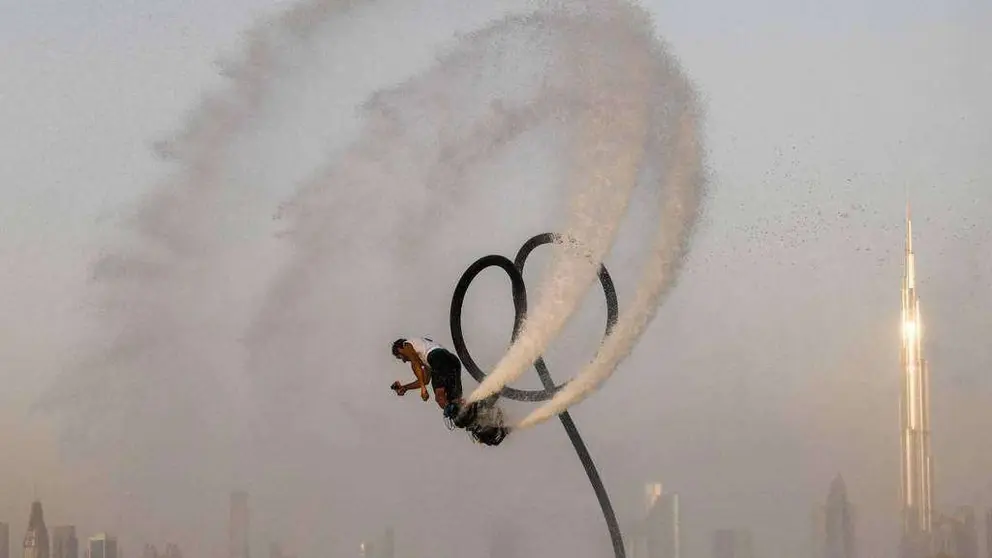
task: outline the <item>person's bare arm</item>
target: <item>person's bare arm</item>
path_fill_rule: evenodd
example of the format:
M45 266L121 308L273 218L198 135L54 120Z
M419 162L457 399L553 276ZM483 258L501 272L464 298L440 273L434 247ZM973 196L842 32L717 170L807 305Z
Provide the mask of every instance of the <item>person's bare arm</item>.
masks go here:
M402 384L398 381L393 383L391 387L399 396L403 396L406 391L419 387L421 391L421 399L426 402L429 398L427 387L431 380L430 375L425 367L416 354L411 351L408 354L411 367L417 380L406 384Z
M418 380L418 382L421 392L421 399L426 402L429 398L429 395L427 385L430 381L430 376L420 360L418 356L411 361L411 363L414 373Z

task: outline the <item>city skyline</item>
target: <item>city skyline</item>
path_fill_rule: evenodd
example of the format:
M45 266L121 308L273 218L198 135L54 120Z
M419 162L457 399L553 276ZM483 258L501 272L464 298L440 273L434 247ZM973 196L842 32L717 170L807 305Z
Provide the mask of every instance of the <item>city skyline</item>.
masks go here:
M900 413L902 429L901 461L902 531L900 545L902 557L929 558L979 558L979 531L974 509L969 506L960 506L952 516L938 513L933 503L932 457L930 450L929 365L923 355L923 320L917 282L916 254L913 248L912 213L907 202L904 273L902 280L901 345L902 383ZM634 523L627 535L628 558L683 558L682 523L679 493L665 491L660 481L644 484L644 518ZM838 474L830 483L826 502L814 515L814 533L813 558L853 558L857 557L855 537L856 518L842 475ZM79 558L75 527L69 524L46 528L42 503L36 499L32 502L25 538L23 558ZM248 491L236 490L229 493L228 558L250 558L250 509ZM756 558L753 535L748 528L720 528L712 532L712 558ZM106 533L99 533L88 538L83 558L117 558L121 556L117 538ZM393 529L388 527L382 540L364 540L358 546L359 558L393 558L395 545ZM142 558L183 558L177 546L167 542L165 554L159 554L154 544L145 543ZM992 511L991 507L985 514L986 554L992 558ZM270 542L269 558L287 558L278 542ZM0 541L9 536L7 523L0 523Z
M400 333L447 336L451 290L467 264L490 252L510 256L523 239L557 226L563 196L546 153L570 134L528 128L511 143L429 170L433 123L489 115L484 99L447 86L444 72L422 73L503 16L524 16L535 2L427 0L359 2L346 14L301 9L330 1L214 0L165 3L83 0L0 0L0 75L18 77L0 83L0 234L1 426L7 447L0 459L0 518L10 523L12 558L19 558L34 483L40 487L48 525L76 524L81 544L101 529L116 534L130 558L148 541L177 541L187 556L227 556L228 491L237 486L252 491L252 558L264 557L269 539L282 539L291 553L349 552L381 525L396 524L399 540L426 555L489 544L487 514L514 518L522 556L601 556L602 520L556 429L539 427L489 454L457 443L427 406L392 396L387 387L401 372L383 345ZM934 507L992 505L992 447L984 443L992 398L992 289L992 165L989 58L992 6L982 2L729 2L677 3L643 0L659 39L678 59L701 94L712 196L683 274L640 344L601 391L573 411L622 521L640 517L643 482L658 478L681 496L685 549L706 557L715 527L749 527L765 558L794 558L807 552L810 510L839 471L859 512L859 543L867 558L894 556L902 530L899 283L904 267L905 198L911 198L926 359L931 363ZM396 133L386 143L403 147L365 170L387 177L363 190L333 186L349 203L295 206L301 184L340 163L339 154L379 124ZM480 367L495 365L508 340L511 303L503 281L486 275L469 297L467 332ZM638 190L610 261L622 311L631 308L653 197ZM583 368L603 336L601 299L591 298L547 357L556 380ZM294 256L294 231L341 240L312 266ZM546 45L502 39L519 71L534 68ZM483 126L444 130L458 152ZM273 15L295 9L309 25L273 27ZM283 210L314 214L321 227L297 229ZM527 267L532 287L549 255L541 250ZM410 470L434 472L421 483L395 485ZM504 109L515 110L518 90L503 81ZM426 535L441 521L453 535L443 543ZM299 288L272 289L289 272L300 276ZM418 95L373 94L421 83ZM145 241L148 230L164 231L170 242ZM255 61L277 63L277 72L261 72ZM538 385L530 372L520 387Z
M684 553L680 534L682 520L678 493L664 490L660 482L644 484L644 517L627 531L627 558L761 558L762 554L755 550L755 538L748 527L720 528L712 531L711 546L707 551ZM860 555L857 550L856 533L857 515L848 495L843 477L838 473L830 483L825 505L818 505L813 528L814 544L810 558L876 558ZM992 507L980 514L971 506L958 506L952 515L939 514L934 519L929 558L980 558L982 549L979 517L985 516L985 555L992 554ZM30 522L24 540L24 557L41 555L48 529L44 525L43 505L39 499L31 503ZM393 527L386 527L381 536L357 543L358 558L393 558L397 552ZM50 558L76 558L76 531L73 525L60 525L51 528ZM80 558L120 558L124 556L116 536L101 532L87 538L87 547ZM240 539L242 528L249 529L242 519L247 516L248 493L244 491L230 492L231 510L229 532L238 531ZM514 546L507 538L512 532L505 529L495 529L490 549L491 558L508 558L515 555ZM164 553L160 553L154 543L145 543L141 558L184 558L177 544L166 542ZM269 542L269 558L299 558L296 554L284 554L280 542ZM0 521L0 544L7 532L7 524ZM0 546L0 556L7 549ZM246 547L238 552L249 552Z

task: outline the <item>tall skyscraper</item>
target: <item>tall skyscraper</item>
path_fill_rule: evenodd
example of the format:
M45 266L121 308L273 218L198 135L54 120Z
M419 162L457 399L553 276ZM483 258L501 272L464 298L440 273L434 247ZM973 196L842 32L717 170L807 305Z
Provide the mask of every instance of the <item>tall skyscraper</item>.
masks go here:
M79 551L78 546L78 540L76 536L76 531L74 526L57 526L53 528L52 539L52 545L51 558L78 558Z
M231 494L230 501L229 542L229 558L249 558L249 533L250 523L248 499L248 493L241 491L236 491Z
M739 530L721 529L714 532L713 547L713 558L753 558L753 542L750 532L745 530Z
M100 533L89 538L88 543L88 558L119 558L119 552L118 543L116 538L106 533Z
M645 542L646 558L681 558L683 543L682 537L681 514L679 495L675 493L663 493L660 483L648 486L648 507L643 531Z
M665 493L661 483L653 482L645 485L644 515L628 531L625 543L629 558L681 558L684 553L680 502L679 495L675 493Z
M922 341L923 333L919 298L917 293L915 256L912 245L912 230L911 217L907 207L905 269L902 288L902 345L901 349L902 385L900 404L901 436L901 447L902 553L905 558L922 558L930 553L932 540L933 462L931 451L929 371L927 363L922 355Z
M44 521L42 506L38 500L32 503L29 519L28 526L23 543L23 558L50 558L50 552L48 531Z
M0 523L0 558L9 558L10 545L9 536L9 525L6 523Z
M852 507L847 499L846 486L842 478L839 474L831 483L824 512L822 516L824 522L822 530L823 537L822 550L822 555L816 558L855 558L854 525Z

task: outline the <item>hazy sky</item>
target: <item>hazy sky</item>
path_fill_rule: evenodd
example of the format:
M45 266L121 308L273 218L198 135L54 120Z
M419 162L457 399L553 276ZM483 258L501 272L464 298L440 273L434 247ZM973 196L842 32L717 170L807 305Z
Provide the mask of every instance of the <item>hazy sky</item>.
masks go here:
M721 526L753 529L759 556L799 556L806 548L811 507L825 500L830 478L842 473L859 514L865 557L890 551L895 536L898 489L898 321L904 210L907 193L913 205L927 351L931 363L938 505L992 505L992 446L986 442L992 396L992 318L992 163L992 60L992 5L973 0L907 6L905 2L643 2L704 99L712 196L685 275L633 356L607 387L574 411L624 520L635 514L641 483L656 479L683 496L690 557L710 556L708 532ZM155 5L118 1L0 0L0 274L0 379L0 425L10 442L0 459L0 521L10 521L15 542L25 526L33 482L38 484L51 524L72 522L94 533L123 512L99 499L106 472L59 458L54 425L26 412L46 387L83 357L80 339L96 329L87 283L95 258L121 235L119 218L168 172L151 147L180 127L201 96L219 84L216 61L238 47L239 35L257 19L291 2L206 0ZM464 440L443 436L434 409L360 393L360 415L415 421L429 432L422 440L378 441L368 460L400 455L439 474L457 474L461 467L437 464L455 444L454 457L490 473L530 476L512 501L496 478L473 490L466 475L461 499L428 504L437 520L484 509L484 516L518 520L492 529L534 534L534 520L552 523L544 540L535 534L523 548L548 549L577 525L602 530L592 495L557 426L551 422L496 457L480 458ZM393 18L422 18L429 41L480 26L489 18L464 7L432 17L401 9ZM198 515L222 542L226 484L219 464L201 475L200 492L214 494L215 506ZM420 473L370 464L352 454L347 475L356 484L399 483ZM384 373L368 383L370 394L404 373L382 354L372 360ZM364 531L342 534L357 539L386 521L405 522L367 503L357 515L372 518ZM314 503L320 526L346 524L347 505L329 513ZM160 499L132 505L182 508L189 503L163 489ZM304 504L271 496L263 519ZM189 536L184 527L145 527L147 537ZM296 460L317 468L317 457L288 453L281 465L291 470ZM250 273L255 263L231 255L229 267ZM553 523L547 516L565 504L575 515ZM445 310L425 319L434 332L445 324ZM473 545L489 533L479 528L459 540ZM411 507L399 494L386 500L402 510ZM147 457L164 464L184 459L167 454ZM369 342L384 349L393 330ZM333 413L314 419L334 431ZM431 483L413 493L438 498ZM385 49L381 64L402 65ZM181 438L188 424L165 429ZM410 317L399 320L407 329L421 327ZM566 552L593 552L576 542ZM493 498L485 504L466 503L472 497ZM609 547L594 538L596 556ZM456 278L442 278L439 293Z

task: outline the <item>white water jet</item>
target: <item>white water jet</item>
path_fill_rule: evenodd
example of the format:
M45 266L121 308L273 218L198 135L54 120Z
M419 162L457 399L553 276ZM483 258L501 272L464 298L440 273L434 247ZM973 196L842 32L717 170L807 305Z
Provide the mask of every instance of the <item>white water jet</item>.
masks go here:
M598 268L614 241L642 165L651 105L648 94L653 67L650 27L644 13L617 5L609 23L618 27L606 32L617 41L591 45L587 42L588 34L576 33L571 39L579 42L573 46L568 60L580 74L580 84L586 106L577 116L579 120L571 142L573 164L567 178L573 190L566 226L558 234L572 241L553 244L553 260L538 290L537 303L524 322L518 338L482 384L466 399L470 402L484 399L520 377L545 350L566 324L597 277Z
M680 268L688 251L690 239L700 210L703 191L702 161L697 136L695 107L687 100L676 126L677 132L664 165L669 168L664 189L670 194L662 198L658 228L654 244L642 270L641 279L629 308L621 313L612 331L603 342L593 361L549 401L532 412L516 425L516 429L525 429L544 422L585 399L615 372L618 365L628 356L655 315L662 297L676 282Z

